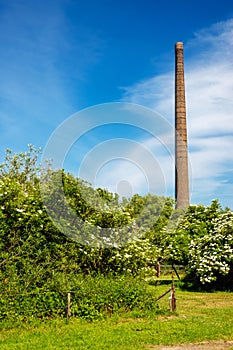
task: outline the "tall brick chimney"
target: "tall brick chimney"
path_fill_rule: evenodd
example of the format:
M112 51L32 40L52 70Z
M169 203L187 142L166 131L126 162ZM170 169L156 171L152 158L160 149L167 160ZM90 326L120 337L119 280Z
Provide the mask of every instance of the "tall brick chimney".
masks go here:
M185 90L184 75L183 42L177 42L175 45L175 190L176 208L186 208L189 204L189 189L188 166L187 138L186 113Z

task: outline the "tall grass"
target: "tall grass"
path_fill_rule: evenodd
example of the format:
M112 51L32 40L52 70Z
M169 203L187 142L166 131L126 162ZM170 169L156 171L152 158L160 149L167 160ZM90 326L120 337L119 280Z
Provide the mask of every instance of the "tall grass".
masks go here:
M98 321L88 322L84 320L73 317L67 325L65 321L60 319L51 321L24 323L17 327L3 323L0 335L0 350L22 350L26 349L39 350L65 349L74 350L85 350L89 349L98 350L137 350L144 349L150 345L170 345L180 343L194 343L198 341L217 340L233 340L233 294L220 292L218 293L201 293L185 292L177 289L177 314L172 314L160 315L152 310L148 310L147 314L140 314L140 311L117 312L113 312L112 316ZM169 309L169 301L167 297L160 300L161 308ZM164 292L168 286L160 286L156 294Z

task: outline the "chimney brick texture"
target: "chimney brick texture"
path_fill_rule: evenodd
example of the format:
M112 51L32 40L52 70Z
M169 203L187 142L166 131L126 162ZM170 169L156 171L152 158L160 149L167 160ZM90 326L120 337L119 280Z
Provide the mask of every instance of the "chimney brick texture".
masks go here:
M189 189L188 166L187 136L186 115L185 88L184 73L184 65L183 46L183 42L177 42L175 46L175 190L176 208L186 208L189 204Z

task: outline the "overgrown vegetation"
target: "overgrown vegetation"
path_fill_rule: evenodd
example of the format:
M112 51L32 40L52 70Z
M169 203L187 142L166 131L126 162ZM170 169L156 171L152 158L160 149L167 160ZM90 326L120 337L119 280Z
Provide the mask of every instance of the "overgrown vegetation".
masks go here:
M154 293L150 292L144 277L150 275L152 266L158 262L184 264L188 270L185 279L186 286L209 289L232 289L233 251L233 212L229 209L222 209L218 201L213 201L209 207L191 205L185 213L175 211L173 199L149 194L145 196L134 195L131 199L123 198L104 189L94 189L87 183L62 170L55 171L48 167L38 166L39 152L30 145L26 153L13 154L7 149L5 161L0 167L0 270L1 292L0 318L4 318L51 317L56 315L65 316L66 296L67 291L74 291L73 304L74 315L91 319L102 317L107 310L133 309L148 310L152 305L157 309Z
M148 311L153 311L155 314L163 312L158 306L155 294L145 282L137 278L126 276L114 276L110 275L106 276L100 275L91 276L74 275L68 276L64 274L56 274L47 289L41 288L37 288L30 292L20 292L11 290L10 293L3 298L1 304L1 318L5 318L9 320L24 320L47 319L59 317L65 317L67 312L67 291L70 291L71 297L71 311L72 317L80 317L90 321L103 319L116 313L135 310L144 314ZM71 285L73 289L68 289Z
M178 312L174 315L160 315L152 310L146 314L136 311L120 313L113 313L112 317L95 321L90 323L78 318L71 318L68 325L65 320L57 319L44 322L35 320L27 323L22 322L15 328L15 323L5 322L0 327L0 346L1 350L23 350L29 348L32 350L76 349L81 350L91 349L96 350L136 350L153 348L162 350L167 345L182 344L182 348L187 349L194 349L200 347L195 345L199 342L204 342L209 345L209 349L215 349L213 341L221 340L221 349L226 349L230 350L233 346L226 346L228 340L232 342L233 326L233 320L232 316L233 308L233 297L232 293L221 292L213 293L201 293L185 292L177 288L177 304ZM156 289L156 295L162 294L167 288L167 286L161 286ZM167 307L168 299L166 297L160 300L161 308Z
M167 240L168 244L165 250L168 258L174 262L183 263L186 267L185 286L190 288L210 290L233 290L233 212L227 207L224 211L217 200L213 200L212 205L205 207L202 205L191 205L173 230L171 230Z

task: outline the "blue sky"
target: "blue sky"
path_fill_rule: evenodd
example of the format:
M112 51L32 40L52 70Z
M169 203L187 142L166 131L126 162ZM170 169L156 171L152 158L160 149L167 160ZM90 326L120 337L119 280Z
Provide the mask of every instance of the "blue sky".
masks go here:
M99 104L117 102L138 104L158 113L167 123L167 132L171 134L174 123L174 45L176 41L183 41L185 49L185 69L189 148L191 202L209 204L213 198L219 198L222 205L233 207L233 67L233 4L231 0L213 1L206 0L184 1L149 0L139 1L94 1L50 0L46 1L12 0L0 0L0 42L1 46L0 67L0 130L2 159L5 148L23 152L29 143L44 149L54 131L72 115L86 108ZM144 194L148 189L163 194L174 195L174 173L171 153L159 149L158 140L146 130L121 123L117 125L104 125L88 131L71 146L63 165L92 182L94 186L102 186L127 195L137 192ZM157 171L159 189L151 185L153 169ZM92 122L97 118L98 108L90 117ZM155 168L148 169L152 154ZM80 112L79 117L89 118ZM165 146L173 142L166 141Z

